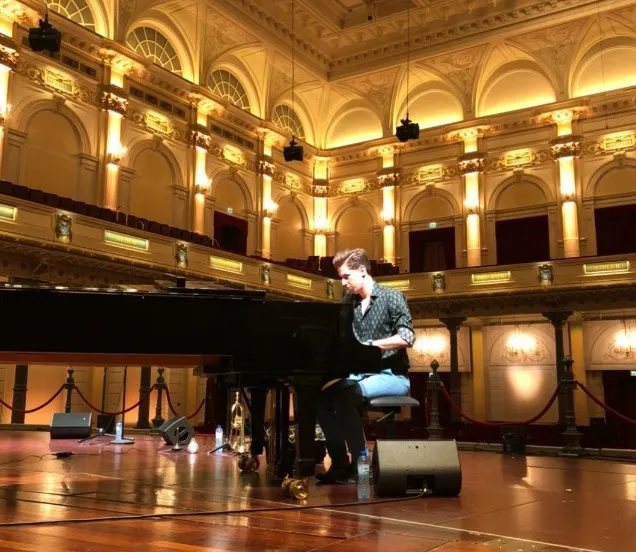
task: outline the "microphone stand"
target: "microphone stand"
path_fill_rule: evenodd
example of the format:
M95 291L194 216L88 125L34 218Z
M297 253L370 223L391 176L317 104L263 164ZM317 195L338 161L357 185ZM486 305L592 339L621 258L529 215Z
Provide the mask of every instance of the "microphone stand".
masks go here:
M124 368L124 374L122 407L123 411L121 417L122 429L121 438L116 437L109 443L112 444L118 445L129 444L133 444L134 440L132 439L124 438L125 417L126 401L127 374L127 364Z

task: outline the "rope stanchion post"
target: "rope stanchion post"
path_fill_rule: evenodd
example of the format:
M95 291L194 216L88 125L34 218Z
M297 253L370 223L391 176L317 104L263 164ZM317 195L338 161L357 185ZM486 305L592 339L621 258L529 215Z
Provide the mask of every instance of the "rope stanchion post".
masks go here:
M439 374L438 375L439 364L435 359L430 363L431 371L427 384L427 391L430 407L429 424L427 428L428 436L428 440L441 440L442 432L442 428L439 422L439 392L441 388L441 382Z
M70 413L72 404L72 391L75 387L75 382L73 377L74 369L70 367L67 371L68 375L66 382L64 386L66 390L65 413Z
M152 423L154 428L159 428L165 421L162 416L162 403L163 393L166 388L165 378L164 380L163 374L165 370L163 367L159 367L157 380L154 387L157 389L157 394L156 407L155 418L153 418Z
M572 369L573 359L567 355L561 361L562 367L562 376L560 384L560 393L562 397L564 408L564 415L565 429L562 434L564 438L564 445L561 450L561 455L574 456L579 456L584 452L580 442L582 434L577 430L574 406L574 391L577 387L578 383L574 377Z

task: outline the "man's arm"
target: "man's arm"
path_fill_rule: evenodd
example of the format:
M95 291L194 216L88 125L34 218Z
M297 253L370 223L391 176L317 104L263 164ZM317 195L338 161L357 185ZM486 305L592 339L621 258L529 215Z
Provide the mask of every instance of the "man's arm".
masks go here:
M397 292L389 304L389 314L391 318L391 326L395 334L389 337L372 341L372 345L385 350L394 350L412 347L415 340L415 333L413 329L412 320L408 305L402 293Z

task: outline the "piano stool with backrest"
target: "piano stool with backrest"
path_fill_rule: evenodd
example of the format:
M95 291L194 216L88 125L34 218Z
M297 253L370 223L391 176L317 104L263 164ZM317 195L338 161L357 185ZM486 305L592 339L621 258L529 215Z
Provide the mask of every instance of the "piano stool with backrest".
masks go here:
M419 401L409 396L384 396L367 399L363 405L363 409L370 410L380 411L384 413L383 417L376 421L376 423L386 423L387 429L386 434L386 438L391 439L396 439L396 415L400 412L402 407L409 407L413 408L421 406Z

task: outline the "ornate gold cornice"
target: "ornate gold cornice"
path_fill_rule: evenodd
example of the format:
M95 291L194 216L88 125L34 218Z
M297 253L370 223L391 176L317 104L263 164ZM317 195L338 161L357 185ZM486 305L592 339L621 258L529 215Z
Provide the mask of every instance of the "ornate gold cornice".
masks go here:
M128 104L127 93L121 88L111 85L104 85L102 91L101 108L125 116L128 108Z
M460 174L463 175L470 173L483 172L484 168L484 164L485 154L481 152L471 152L462 155L458 159L458 165Z

